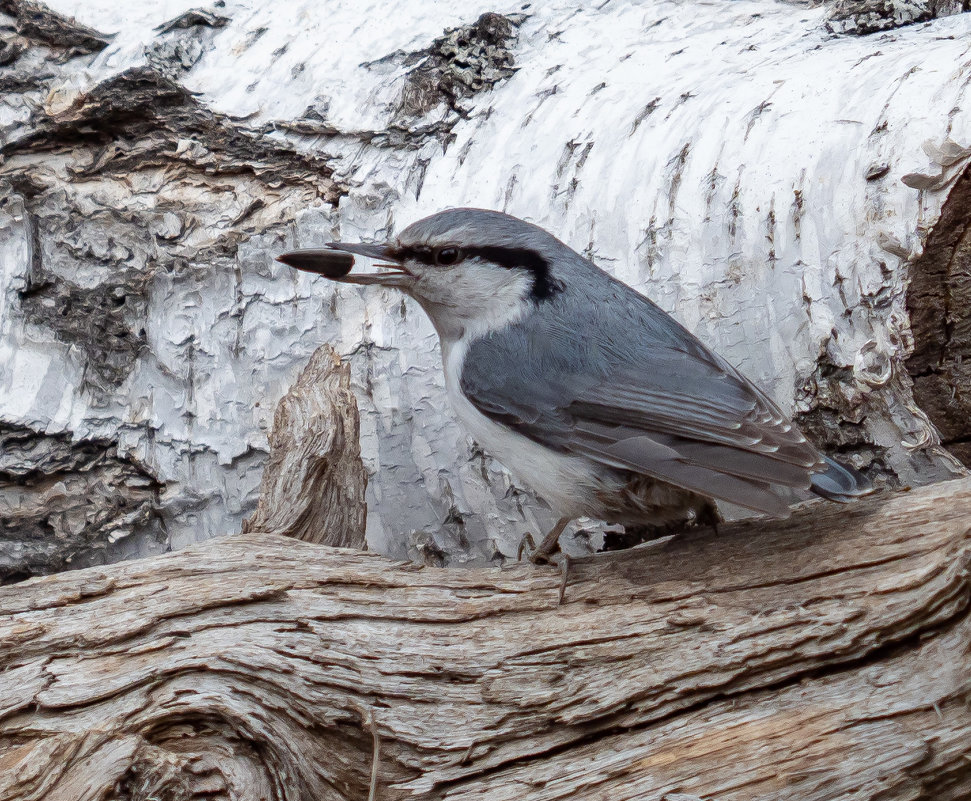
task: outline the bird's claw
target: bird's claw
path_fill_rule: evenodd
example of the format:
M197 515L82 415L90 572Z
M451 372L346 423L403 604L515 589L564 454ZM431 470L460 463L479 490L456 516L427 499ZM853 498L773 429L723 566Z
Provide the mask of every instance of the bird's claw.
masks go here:
M522 561L524 555L527 551L527 545L531 560L532 560L532 556L536 551L536 543L530 532L526 532L521 539L517 551L517 561Z
M536 565L540 565L555 564L561 552L558 542L554 542L551 546L544 547L542 542L538 548L534 545L530 550L529 561Z
M550 564L559 567L562 575L558 596L558 603L562 605L568 578L570 559L559 547L559 538L569 521L567 518L561 518L537 548L535 541L529 532L525 533L520 542L517 553L517 559L522 561L528 542L529 552L529 562L538 565Z
M537 547L536 543L531 533L527 532L523 536L519 544L517 552L517 560L522 562L525 555L531 563L539 565L555 563L559 548L558 543L554 542L551 547L544 548L544 543Z
M562 550L548 557L549 562L558 566L561 573L561 577L558 594L558 606L563 604L567 585L571 560L569 556Z

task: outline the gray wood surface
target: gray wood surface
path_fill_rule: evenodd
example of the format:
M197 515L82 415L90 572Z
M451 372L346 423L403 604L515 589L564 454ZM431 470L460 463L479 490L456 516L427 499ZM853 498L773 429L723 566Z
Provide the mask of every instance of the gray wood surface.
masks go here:
M0 590L0 800L227 799L386 799L646 799L732 801L747 799L966 799L971 791L971 621L969 617L971 480L957 480L844 507L817 502L781 522L748 522L575 563L562 607L556 604L559 575L555 568L440 569L396 563L376 554L314 545L257 532L215 540L159 557L32 580Z
M315 352L295 383L278 404L270 437L270 454L261 482L259 503L253 516L243 523L243 532L254 531L285 536L326 545L354 548L366 548L365 537L367 475L360 456L358 407L350 387L350 370L330 345L323 345Z

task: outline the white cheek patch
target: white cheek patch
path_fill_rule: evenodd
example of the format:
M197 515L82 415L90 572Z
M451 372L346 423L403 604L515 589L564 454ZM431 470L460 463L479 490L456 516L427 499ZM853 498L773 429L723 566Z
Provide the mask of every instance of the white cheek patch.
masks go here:
M464 331L473 336L479 336L510 324L522 318L531 305L529 297L533 283L533 276L525 270L505 268L477 260L468 260L452 267L425 267L414 289L414 295L422 304L440 332Z

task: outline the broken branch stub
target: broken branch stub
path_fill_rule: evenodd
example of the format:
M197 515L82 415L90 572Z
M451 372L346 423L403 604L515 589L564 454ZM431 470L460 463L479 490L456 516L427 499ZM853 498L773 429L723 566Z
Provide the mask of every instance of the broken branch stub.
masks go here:
M694 797L711 801L963 800L971 796L971 618L968 611L971 591L971 478L869 499L848 507L813 502L786 521L749 521L575 563L563 606L558 605L559 570L533 567L444 570L391 562L380 556L249 534L213 540L163 557L68 573L0 589L0 801L219 799L223 801L359 801L364 798L466 801L587 801Z
M295 383L278 404L270 437L270 455L262 478L259 504L253 516L243 524L243 532L259 532L293 537L308 542L341 547L366 548L365 538L367 474L360 456L359 437L359 415L355 398L350 388L350 370L331 346L323 345L315 352Z

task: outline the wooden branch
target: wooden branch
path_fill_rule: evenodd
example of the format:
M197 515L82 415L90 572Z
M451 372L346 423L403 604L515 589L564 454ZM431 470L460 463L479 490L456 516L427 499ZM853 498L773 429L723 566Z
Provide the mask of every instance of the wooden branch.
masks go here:
M350 371L330 345L324 345L317 349L293 386L279 402L270 439L270 456L262 478L259 504L253 516L243 524L243 532L255 531L293 537L309 542L340 547L365 548L365 536L367 475L360 456L358 407L350 386Z
M968 613L971 584L971 480L961 480L844 507L816 502L787 521L740 524L578 562L573 568L564 606L557 606L558 570L524 565L504 569L446 570L391 563L382 557L253 533L213 541L162 557L37 579L0 590L0 794L2 801L101 799L366 799L613 799L754 799L966 799L971 791L971 618Z

